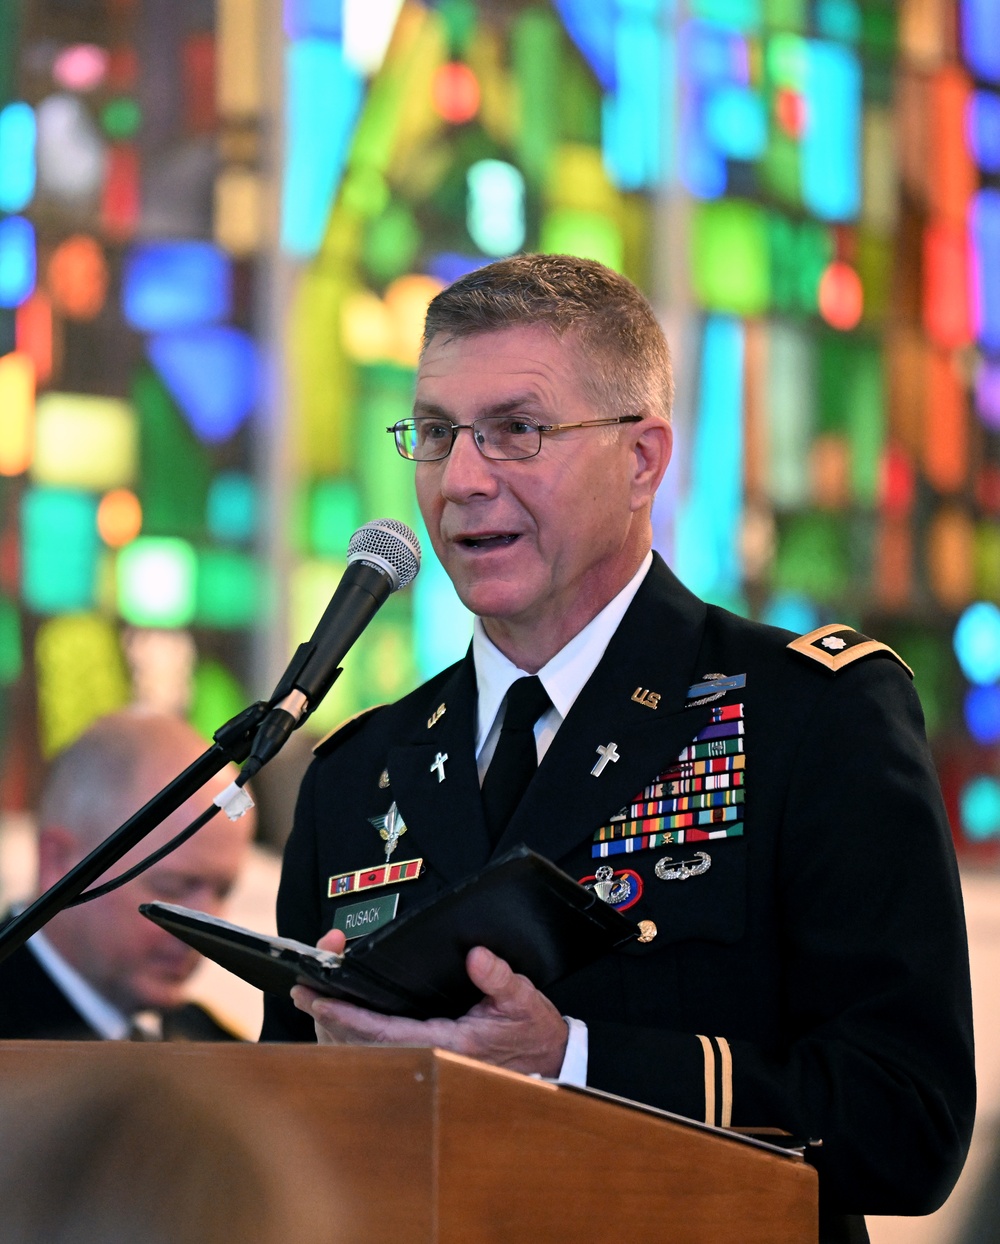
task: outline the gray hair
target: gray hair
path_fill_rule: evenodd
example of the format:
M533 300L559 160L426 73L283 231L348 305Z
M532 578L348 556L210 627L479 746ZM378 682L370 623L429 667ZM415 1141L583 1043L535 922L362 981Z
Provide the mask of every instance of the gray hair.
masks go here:
M673 396L672 366L666 338L647 299L629 280L596 261L560 254L523 254L504 259L473 271L444 289L428 304L422 350L440 333L450 340L519 326L544 325L560 339L567 336L584 364L580 379L596 406L618 416L638 413L670 420Z

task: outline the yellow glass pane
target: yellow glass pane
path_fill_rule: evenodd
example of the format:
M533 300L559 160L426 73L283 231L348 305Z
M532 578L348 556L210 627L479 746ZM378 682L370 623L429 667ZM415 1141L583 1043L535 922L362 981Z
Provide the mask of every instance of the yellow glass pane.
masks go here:
M26 470L31 463L35 396L35 368L32 359L26 353L14 352L0 357L0 475L16 475Z
M136 473L138 445L137 427L132 407L126 402L118 399L65 393L46 393L37 400L35 452L30 474L37 483L84 488L99 491L131 485Z
M71 743L99 717L124 707L129 699L129 685L114 626L106 620L90 613L57 617L41 624L37 635L35 657L38 681L39 729L42 752L47 759Z

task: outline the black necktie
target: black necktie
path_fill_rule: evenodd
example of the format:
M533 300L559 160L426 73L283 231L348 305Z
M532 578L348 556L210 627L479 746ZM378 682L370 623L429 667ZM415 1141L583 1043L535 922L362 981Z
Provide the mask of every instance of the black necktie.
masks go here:
M485 818L491 842L496 844L510 820L537 768L537 752L533 729L539 717L551 706L551 701L537 676L519 678L508 690L505 715L496 748L482 785L482 796Z

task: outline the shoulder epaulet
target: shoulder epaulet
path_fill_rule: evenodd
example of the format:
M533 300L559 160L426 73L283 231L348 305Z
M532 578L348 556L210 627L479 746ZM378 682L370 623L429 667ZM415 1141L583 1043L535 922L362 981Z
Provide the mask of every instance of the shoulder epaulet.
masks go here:
M795 639L786 647L817 662L835 674L847 666L863 658L876 654L886 656L896 661L913 678L913 671L899 655L886 645L842 624L827 624Z
M344 742L358 730L370 716L388 705L381 704L363 710L347 718L328 733L313 747L313 756L320 757L325 755Z

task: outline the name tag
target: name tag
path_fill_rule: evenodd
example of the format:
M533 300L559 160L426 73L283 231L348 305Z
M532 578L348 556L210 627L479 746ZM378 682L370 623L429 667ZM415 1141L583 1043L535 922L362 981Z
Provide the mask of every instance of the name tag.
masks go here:
M341 907L335 913L333 927L344 932L348 940L371 932L388 923L395 917L400 894L396 893Z

